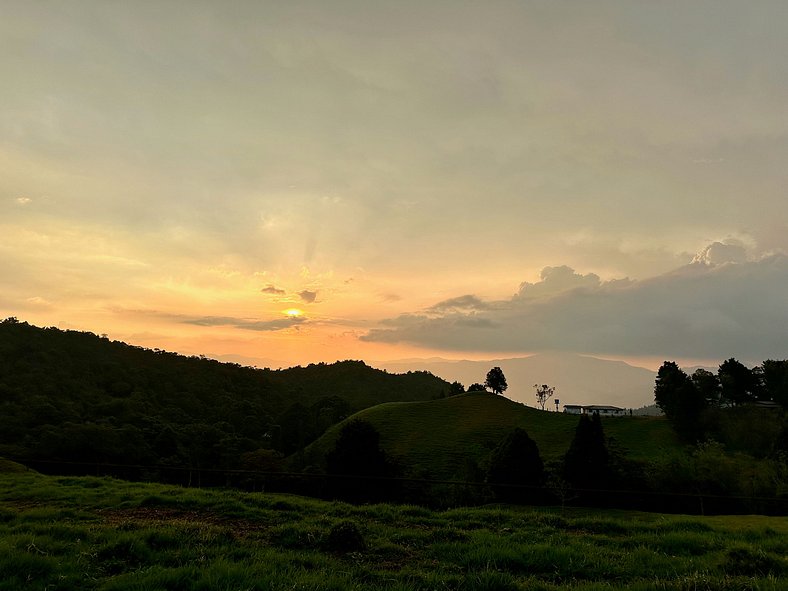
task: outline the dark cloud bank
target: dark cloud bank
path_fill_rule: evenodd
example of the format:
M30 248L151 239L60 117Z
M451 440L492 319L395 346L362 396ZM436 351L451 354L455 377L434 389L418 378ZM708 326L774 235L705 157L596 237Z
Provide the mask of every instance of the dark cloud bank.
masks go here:
M594 274L581 275L568 267L546 267L539 282L522 284L518 292L508 300L484 301L471 294L440 302L417 314L407 314L388 320L361 338L366 341L410 343L453 350L520 351L525 352L551 350L605 354L721 358L732 356L754 360L788 356L788 255L778 254L747 262L740 251L713 245L692 263L667 274L643 281L619 280L604 282ZM734 255L722 263L723 254Z

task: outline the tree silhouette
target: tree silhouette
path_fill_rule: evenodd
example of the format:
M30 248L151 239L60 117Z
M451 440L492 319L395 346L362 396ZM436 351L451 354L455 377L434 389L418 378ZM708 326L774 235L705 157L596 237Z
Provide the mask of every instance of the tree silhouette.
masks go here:
M500 367L495 366L487 374L485 382L485 386L489 388L494 394L502 394L508 387L504 374Z
M450 384L449 391L449 396L452 396L460 394L465 393L465 389L462 383L455 381Z
M609 456L600 417L595 412L591 419L588 415L582 415L576 429L574 437L564 459L564 477L574 487L580 489L588 489L603 488L608 484L610 477Z
M695 441L701 437L702 431L700 417L707 404L705 393L700 391L690 377L673 362L665 361L659 370L655 382L655 403L665 414L670 421L677 434L688 441ZM705 382L706 378L699 375L699 382Z
M536 389L536 397L537 403L543 411L547 400L552 397L555 391L555 387L552 387L546 384L538 385L540 384L534 384L534 388Z
M329 479L329 487L332 495L353 502L375 501L382 500L392 492L390 483L380 479L396 475L395 466L380 447L380 434L370 423L359 420L353 420L342 427L333 450L326 455L326 466L328 474L335 477Z
M717 374L720 382L723 400L730 404L737 405L755 401L758 397L758 391L759 387L757 375L751 370L734 358L730 358L720 365Z
M528 487L539 486L543 483L544 475L544 466L536 444L523 429L516 428L491 452L487 479L499 499L509 502L524 501L535 497L537 492L532 489L516 487Z

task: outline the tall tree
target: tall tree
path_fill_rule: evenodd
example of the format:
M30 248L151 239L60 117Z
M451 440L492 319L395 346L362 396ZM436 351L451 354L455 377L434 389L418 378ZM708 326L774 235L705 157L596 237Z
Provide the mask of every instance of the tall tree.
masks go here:
M508 387L507 381L501 368L496 366L491 369L487 374L485 382L485 386L491 390L496 394L502 394Z
M672 361L665 361L659 370L655 382L655 403L665 414L670 421L678 435L689 441L694 441L700 438L702 434L700 416L706 405L706 400L696 387L691 378Z
M544 466L536 444L522 428L515 428L491 453L487 479L493 486L494 493L502 500L509 502L524 501L535 497L533 489L517 487L530 487L539 486L543 483L544 475Z
M610 480L610 473L608 451L600 417L595 413L590 419L588 415L582 415L576 428L574 437L564 459L564 478L575 488L585 489L604 488Z

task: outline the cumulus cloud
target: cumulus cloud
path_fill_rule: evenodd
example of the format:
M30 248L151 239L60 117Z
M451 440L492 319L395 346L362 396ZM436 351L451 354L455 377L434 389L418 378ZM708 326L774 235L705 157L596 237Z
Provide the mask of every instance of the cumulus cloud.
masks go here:
M306 303L313 303L317 296L317 291L303 290L298 293L299 297Z
M630 355L709 357L735 356L746 359L788 356L788 308L784 295L788 290L788 255L776 254L758 260L729 264L703 265L691 264L664 275L641 281L600 282L594 275L579 275L571 269L559 267L557 279L553 267L544 272L540 282L526 285L509 300L489 302L472 310L437 305L421 313L404 315L388 320L362 337L365 341L404 342L455 350L515 351L555 350ZM539 293L541 297L522 296Z
M278 288L271 284L270 284L261 290L261 292L269 294L278 295L284 295L286 290Z
M571 268L567 266L549 267L543 269L540 276L541 280L535 283L522 282L516 297L523 298L535 298L555 295L559 293L575 289L584 288L592 289L597 288L601 285L600 277L592 273L584 275L578 274Z

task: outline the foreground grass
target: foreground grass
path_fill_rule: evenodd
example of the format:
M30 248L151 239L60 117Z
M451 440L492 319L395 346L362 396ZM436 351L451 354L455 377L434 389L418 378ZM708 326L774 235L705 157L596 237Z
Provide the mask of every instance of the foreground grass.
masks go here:
M286 495L191 489L87 477L71 478L12 473L0 475L0 590L23 589L183 590L278 589L320 590L371 589L403 590L450 589L475 590L730 589L778 590L787 588L788 518L746 516L702 518L614 511L539 509L497 506L436 512L413 506L378 505L358 507ZM354 529L346 523L355 524L363 539L344 534Z

